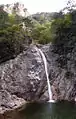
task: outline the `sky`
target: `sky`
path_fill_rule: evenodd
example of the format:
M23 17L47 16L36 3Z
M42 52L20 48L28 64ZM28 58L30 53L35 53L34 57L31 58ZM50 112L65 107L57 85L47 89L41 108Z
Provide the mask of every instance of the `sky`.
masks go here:
M65 7L67 3L68 0L0 0L0 4L8 4L12 3L17 2L23 3L28 10L29 13L32 14L38 12L56 12Z

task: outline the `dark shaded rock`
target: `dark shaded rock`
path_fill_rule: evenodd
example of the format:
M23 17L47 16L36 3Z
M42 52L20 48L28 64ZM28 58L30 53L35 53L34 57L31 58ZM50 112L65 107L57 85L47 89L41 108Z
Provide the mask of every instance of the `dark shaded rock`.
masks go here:
M60 63L60 60L58 63L59 56L60 58L61 56L64 61L64 58L62 56L62 53L61 55L53 50L55 50L55 49L52 44L47 44L49 45L43 46L42 50L46 56L48 64L48 68L49 76L51 82L50 82L52 86L53 98L56 99L63 100L67 100L71 101L72 99L74 102L76 95L76 88L75 83L76 85L75 81L76 83L76 68L75 64L76 54L75 50L76 48L72 49L74 50L72 51L66 55L67 60L65 58L65 60L66 60L65 65L62 63ZM62 64L62 67L61 65Z
M74 59L71 54L67 54L69 55L66 57L70 57L70 59L66 64L66 68L61 67L57 61L58 58L61 57L60 55L54 52L54 49L52 44L48 44L43 46L42 45L34 46L36 45L31 45L24 51L14 59L6 62L0 65L0 107L5 110L8 109L15 107L15 104L16 100L20 99L33 102L40 101L47 101L48 99L48 94L46 78L44 66L43 60L37 47L41 48L41 49L44 53L46 57L48 65L48 70L50 81L50 83L52 87L53 99L58 100L67 100L72 101L70 100L75 100L76 96L76 72L75 68L76 69L74 61L75 59L75 52L74 55ZM15 98L15 102L14 100ZM14 101L14 105L13 103ZM16 104L17 106L17 103Z

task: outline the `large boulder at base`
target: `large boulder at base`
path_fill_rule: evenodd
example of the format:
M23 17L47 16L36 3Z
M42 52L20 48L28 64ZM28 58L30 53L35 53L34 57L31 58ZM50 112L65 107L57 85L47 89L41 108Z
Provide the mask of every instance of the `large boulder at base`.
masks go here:
M37 47L33 45L32 45L25 51L24 51L14 59L12 60L10 60L0 65L0 105L2 108L7 107L7 108L11 106L12 109L14 106L13 101L15 96L15 100L18 99L16 100L20 99L23 99L27 101L38 101L47 100L48 97L49 96L44 95L42 99L41 97L44 93L47 88L46 82L46 78L45 74L44 65L42 58L39 52ZM8 102L10 103L5 103ZM47 98L45 98L46 96Z

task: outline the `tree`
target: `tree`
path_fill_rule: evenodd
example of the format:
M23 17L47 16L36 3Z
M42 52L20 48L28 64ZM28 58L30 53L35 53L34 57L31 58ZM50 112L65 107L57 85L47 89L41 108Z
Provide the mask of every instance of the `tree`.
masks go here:
M6 28L8 25L7 20L8 22L8 14L3 10L4 6L2 5L0 5L0 29Z
M61 10L63 13L66 9L66 11L71 13L76 7L76 2L73 0L68 0L66 7Z
M51 26L51 22L47 22L43 24L37 24L33 30L32 31L32 38L37 42L41 44L46 44L50 42L51 42L51 34L50 30Z

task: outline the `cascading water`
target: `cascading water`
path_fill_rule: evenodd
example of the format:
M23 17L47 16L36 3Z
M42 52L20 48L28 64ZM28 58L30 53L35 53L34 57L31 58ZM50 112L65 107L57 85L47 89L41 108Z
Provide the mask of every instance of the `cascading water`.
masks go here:
M5 66L4 69L2 71L2 75L1 80L3 80L5 73Z
M44 54L41 50L42 49L38 49L43 59L44 64L45 68L45 70L47 81L48 90L49 98L49 102L54 102L54 100L52 100L52 93L50 84L49 79L47 68L47 62L46 58Z

